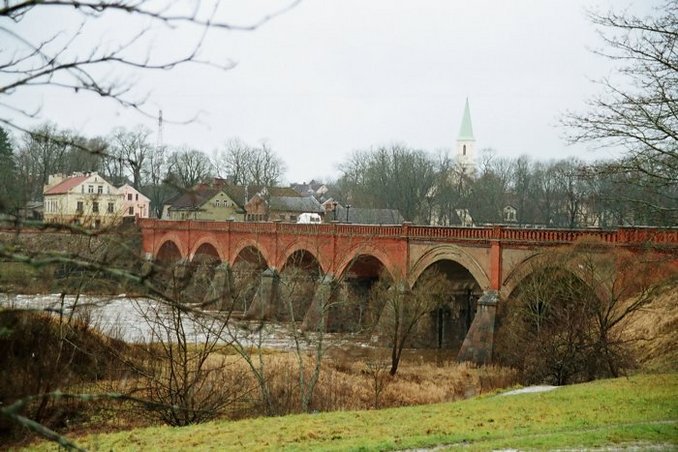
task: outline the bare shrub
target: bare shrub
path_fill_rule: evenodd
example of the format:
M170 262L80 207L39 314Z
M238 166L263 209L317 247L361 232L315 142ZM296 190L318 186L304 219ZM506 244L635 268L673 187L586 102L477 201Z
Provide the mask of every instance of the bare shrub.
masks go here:
M375 353L366 360L364 373L369 377L374 397L374 404L373 406L376 410L380 408L381 395L389 383L391 379L390 373L388 371L390 365L389 361L383 354Z
M549 252L545 259L546 265L536 266L528 277L524 279L511 300L503 306L496 338L496 355L500 362L521 369L525 383L547 382L560 385L606 377L616 377L635 365L630 345L632 339L624 330L623 325L638 314L655 296L657 282L670 277L676 270L665 262L665 256L649 252L636 254L597 242L584 240L572 246Z
M170 425L179 426L203 422L217 417L242 400L251 390L246 371L232 359L218 353L220 337L229 319L202 315L176 304L167 305L150 303L143 308L143 316L151 327L151 339L145 346L146 358L139 364L145 377L138 389L150 403L146 406L152 416Z

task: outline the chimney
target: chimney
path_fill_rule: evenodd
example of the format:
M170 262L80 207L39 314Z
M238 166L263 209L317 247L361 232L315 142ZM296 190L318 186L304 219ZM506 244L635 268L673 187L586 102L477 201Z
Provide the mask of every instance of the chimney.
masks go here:
M43 187L43 193L65 180L66 178L64 174L58 173L59 174L50 175L48 176L48 180L47 184Z

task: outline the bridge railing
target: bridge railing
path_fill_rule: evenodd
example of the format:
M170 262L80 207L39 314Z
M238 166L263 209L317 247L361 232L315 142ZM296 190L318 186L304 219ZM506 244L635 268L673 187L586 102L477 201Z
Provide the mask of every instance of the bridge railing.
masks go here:
M444 227L430 226L409 226L409 237L425 239L457 239L480 240L489 240L495 237L493 235L494 229L489 227L481 228Z
M414 226L408 223L400 225L369 225L332 223L315 225L274 222L256 222L174 221L151 219L139 219L139 226L144 229L218 231L259 234L277 234L320 235L356 236L382 238L403 238L417 240L456 241L488 241L542 243L571 243L588 236L607 243L638 244L649 242L655 244L678 245L678 228L665 229L649 228L622 228L615 230L597 230L535 229L513 228L503 226L473 227Z

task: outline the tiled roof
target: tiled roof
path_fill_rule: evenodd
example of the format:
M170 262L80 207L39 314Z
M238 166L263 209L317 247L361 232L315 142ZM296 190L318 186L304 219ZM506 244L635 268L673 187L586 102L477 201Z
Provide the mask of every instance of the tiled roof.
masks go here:
M62 181L44 192L44 195L49 195L64 194L68 193L71 189L75 187L89 178L89 175L83 175L81 176L76 176L70 177Z
M170 208L174 210L184 210L186 209L191 210L199 207L214 196L221 189L217 188L208 188L200 187L195 190L190 190L184 193L172 201Z
M199 207L219 192L222 191L240 208L244 208L245 204L255 195L266 189L270 197L282 196L300 198L300 196L295 190L290 187L268 187L249 185L251 186L241 186L231 185L220 179L219 183L207 184L198 184L192 189L171 199L168 203L171 209L194 209Z
M324 210L315 198L311 197L289 196L271 196L269 200L269 211L307 212L308 213L324 213Z
M402 224L405 220L397 209L385 209L359 208L351 207L348 211L348 220L350 223L363 224ZM336 220L342 222L347 221L347 209L339 205L336 207ZM326 221L335 219L334 212L328 212L326 216Z

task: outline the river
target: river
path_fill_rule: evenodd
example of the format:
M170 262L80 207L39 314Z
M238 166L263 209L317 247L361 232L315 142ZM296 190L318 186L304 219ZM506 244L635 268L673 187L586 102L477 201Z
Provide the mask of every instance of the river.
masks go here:
M159 334L165 336L162 325L170 325L171 311L166 305L155 300L141 297L130 297L124 294L115 296L75 295L47 294L33 295L0 293L0 308L6 308L47 312L55 315L72 316L85 321L91 326L106 335L132 343L142 343L151 341ZM231 320L222 336L221 342L229 342L236 338L243 345L255 345L265 348L290 350L295 347L291 326L283 323ZM209 320L210 316L206 315L201 322L184 316L182 324L188 341L201 342L205 341L208 327L220 327L216 320ZM369 345L345 334L328 334L324 338L326 347L337 348L368 349ZM298 334L301 348L311 348L314 342L312 337ZM204 318L209 322L216 322L206 326Z

